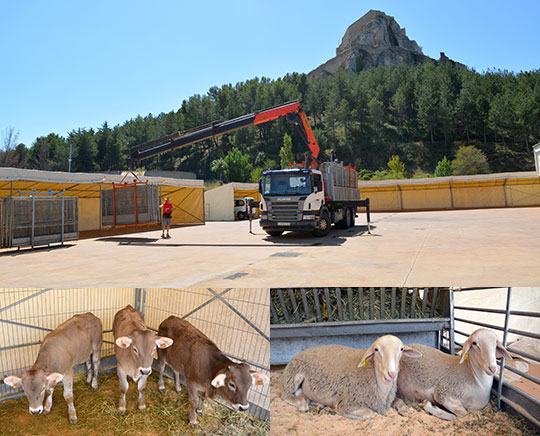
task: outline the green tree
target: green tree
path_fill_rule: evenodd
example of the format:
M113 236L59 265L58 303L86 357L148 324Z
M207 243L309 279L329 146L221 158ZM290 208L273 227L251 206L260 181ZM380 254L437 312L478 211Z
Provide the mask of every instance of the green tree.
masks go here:
M489 173L490 169L486 156L482 151L473 146L461 146L458 150L455 158L452 162L452 167L455 174L460 175L468 175Z
M444 158L438 162L434 174L435 177L440 177L449 176L453 175L454 172L452 167L452 163L445 155Z
M400 179L405 178L405 164L400 160L399 156L395 155L393 155L390 160L389 160L387 165L389 169L390 175L392 179Z
M95 160L97 153L97 149L94 136L94 131L92 130L79 129L78 131L72 134L73 142L73 154L72 171L87 172L93 172L96 168L96 164Z
M227 182L249 182L251 178L251 174L253 167L250 161L249 155L242 153L236 146L224 157L225 165L225 177Z
M292 138L287 133L283 137L283 145L280 150L279 154L281 161L281 168L283 169L289 166L289 164L293 165L295 164L294 157L292 150Z

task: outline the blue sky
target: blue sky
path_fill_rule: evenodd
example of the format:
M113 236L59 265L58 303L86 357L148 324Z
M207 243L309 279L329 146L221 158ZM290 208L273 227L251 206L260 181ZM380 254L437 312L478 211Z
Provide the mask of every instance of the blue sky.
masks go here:
M74 128L98 128L105 120L112 126L137 116L177 110L183 100L195 94L204 94L211 87L264 76L274 79L291 72L308 72L332 57L347 27L371 9L378 9L394 17L410 38L416 40L426 55L437 58L440 52L481 72L495 68L519 72L540 69L540 32L538 28L540 1L451 1L364 1L360 0L234 1L100 1L25 1L0 0L0 140L6 128L13 127L19 132L19 141L30 146L36 138L54 132L64 136Z

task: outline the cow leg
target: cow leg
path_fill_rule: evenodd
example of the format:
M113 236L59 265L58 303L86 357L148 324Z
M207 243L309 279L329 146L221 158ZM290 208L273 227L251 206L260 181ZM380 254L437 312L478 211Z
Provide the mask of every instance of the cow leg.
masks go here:
M138 389L139 393L138 402L138 407L141 412L146 412L146 408L144 395L146 388L147 381L148 375L144 375L139 379L138 384Z
M47 389L47 394L46 392L47 397L45 401L45 403L43 413L44 415L49 413L52 407L54 387L51 387Z
M175 383L175 388L177 393L181 393L182 389L181 383L180 380L180 374L177 370L176 372L173 368Z
M199 396L199 401L198 406L196 410L196 412L202 415L203 409L203 404L205 396L204 394L200 395Z
M76 412L73 401L73 375L71 374L67 376L64 375L63 381L64 389L64 398L68 406L68 410L69 420L71 424L77 424L77 417Z
M100 350L97 350L92 353L93 375L92 383L91 386L94 391L97 390L98 386L98 378L100 363Z
M197 413L197 409L199 405L200 399L198 393L198 389L194 386L187 383L187 387L189 396L190 408L190 415L189 413L190 424L194 425L198 425Z
M86 361L87 375L86 381L90 384L92 380L93 375L92 372L92 355L90 355Z
M158 355L157 368L159 372L158 387L158 389L160 393L164 393L165 392L165 388L164 379L163 377L166 365L166 360L162 352L161 353L159 347L158 350Z
M119 411L121 415L124 415L126 411L126 394L128 390L129 386L126 373L119 367L117 369L117 373L119 380L120 390Z

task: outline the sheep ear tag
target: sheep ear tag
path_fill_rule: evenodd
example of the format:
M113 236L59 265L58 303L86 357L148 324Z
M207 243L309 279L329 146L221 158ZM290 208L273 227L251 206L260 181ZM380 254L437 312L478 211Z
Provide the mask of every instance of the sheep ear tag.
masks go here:
M367 359L366 358L363 362L362 366L363 368L366 367L367 363Z
M463 360L466 360L468 357L468 352L466 352L463 357Z

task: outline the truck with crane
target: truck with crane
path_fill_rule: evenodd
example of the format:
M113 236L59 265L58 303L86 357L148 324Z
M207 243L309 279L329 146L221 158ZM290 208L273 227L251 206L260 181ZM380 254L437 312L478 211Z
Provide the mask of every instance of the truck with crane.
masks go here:
M287 231L307 231L316 236L326 236L330 231L333 223L335 227L344 229L354 226L357 208L365 206L368 229L369 233L370 217L369 198L360 199L360 192L357 186L356 168L335 161L318 163L320 149L305 113L300 107L300 101L293 101L281 105L222 122L214 122L192 129L172 134L134 146L130 150L130 166L135 162L208 139L220 136L251 125L258 125L283 117L298 128L309 149L305 154L305 159L303 165L280 170L265 170L258 185L261 194L260 211L261 215L260 226L271 236L278 236Z

